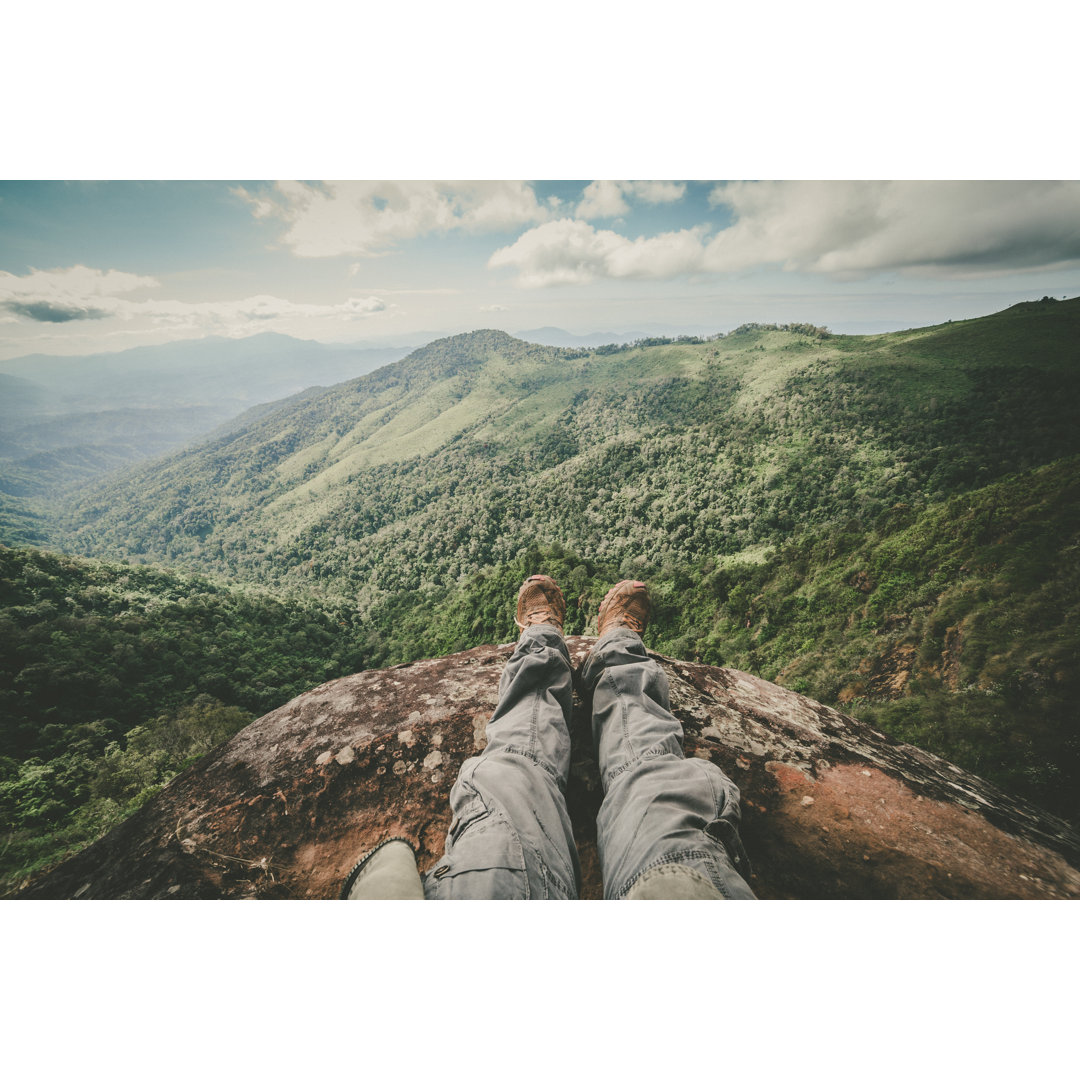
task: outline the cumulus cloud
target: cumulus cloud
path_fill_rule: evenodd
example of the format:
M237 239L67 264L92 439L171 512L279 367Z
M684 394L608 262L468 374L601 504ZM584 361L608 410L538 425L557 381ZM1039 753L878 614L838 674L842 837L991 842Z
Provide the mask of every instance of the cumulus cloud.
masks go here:
M607 180L599 180L591 182L584 190L582 200L577 209L576 214L578 218L583 219L623 216L629 212L629 204L625 201L619 182Z
M539 201L530 183L515 181L442 182L438 181L343 181L314 184L289 181L276 183L268 194L254 194L241 187L233 192L249 204L256 218L279 218L287 227L281 241L296 254L309 257L355 255L369 257L386 253L400 240L446 231L488 232L516 228L546 220L553 210Z
M235 300L193 302L160 298L134 300L122 294L149 287L159 287L158 280L113 270L105 271L77 266L71 268L47 271L33 271L23 277L0 271L0 308L12 317L50 323L64 323L78 320L114 318L125 321L141 318L172 326L204 327L214 329L284 318L334 318L348 320L360 319L387 309L386 301L376 296L351 297L339 304L298 303L266 294Z
M518 271L518 283L526 287L587 283L598 278L666 278L700 269L703 257L702 228L665 233L649 238L630 239L610 230L598 230L584 221L563 218L528 230L516 242L493 253L488 264L491 268L512 268Z
M584 190L582 200L577 207L576 216L583 220L608 217L619 217L631 212L627 197L653 204L672 202L682 198L686 189L686 184L667 181L623 181L597 180L589 184Z
M711 204L729 206L735 218L734 224L714 236L706 248L705 267L717 271L738 270L762 264L780 264L785 270L818 272L840 276L859 276L879 270L912 270L957 276L1049 267L1080 259L1080 182L914 181L768 182L740 182L717 186L710 194Z
M694 273L726 273L773 265L792 272L819 273L842 279L886 271L956 277L970 277L1060 266L1080 261L1080 182L893 181L789 182L737 182L714 187L709 202L730 209L733 223L717 232L708 225L636 239L582 221L584 207L589 216L612 216L626 207L627 186L610 182L590 184L575 220L564 218L528 230L516 242L493 253L488 266L516 269L518 284L528 287L586 283L599 278L671 278Z
M41 271L36 269L21 277L7 272L0 272L0 309L14 316L39 322L58 323L106 318L114 312L120 294L159 285L156 279L114 270L103 271L78 265L70 268Z

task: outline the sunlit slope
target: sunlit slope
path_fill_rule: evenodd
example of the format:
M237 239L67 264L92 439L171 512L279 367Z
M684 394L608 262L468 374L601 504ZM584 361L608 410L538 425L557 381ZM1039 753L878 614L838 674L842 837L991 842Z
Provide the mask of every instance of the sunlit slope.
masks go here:
M895 502L921 505L1080 450L1077 336L1080 301L1024 304L987 318L886 335L838 338L813 331L747 327L716 341L664 343L584 352L530 345L493 330L436 341L389 368L279 406L226 437L90 493L77 508L67 544L87 553L176 561L232 575L345 593L366 603L387 592L450 583L464 573L513 558L531 543L564 542L589 557L662 559L725 555L784 541L801 530L824 525L868 524Z

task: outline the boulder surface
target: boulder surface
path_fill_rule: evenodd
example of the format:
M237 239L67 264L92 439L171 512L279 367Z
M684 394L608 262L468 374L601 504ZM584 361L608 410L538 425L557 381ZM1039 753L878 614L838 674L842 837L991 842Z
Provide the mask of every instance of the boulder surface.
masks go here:
M499 675L514 646L508 643L345 677L312 689L253 723L174 780L143 808L93 845L28 883L21 898L259 898L332 899L358 857L389 836L405 836L418 849L421 872L441 857L449 821L448 792L463 761L483 749L487 722L496 704ZM760 898L854 899L921 898L1080 898L1080 836L1063 821L922 750L897 742L849 716L744 672L655 656L670 678L673 711L685 727L685 753L712 760L737 782L743 797L742 837L754 868L749 882ZM583 868L583 899L601 898L595 839L595 818L602 796L584 702L575 694L572 773L567 795ZM596 639L572 636L567 642L577 668Z

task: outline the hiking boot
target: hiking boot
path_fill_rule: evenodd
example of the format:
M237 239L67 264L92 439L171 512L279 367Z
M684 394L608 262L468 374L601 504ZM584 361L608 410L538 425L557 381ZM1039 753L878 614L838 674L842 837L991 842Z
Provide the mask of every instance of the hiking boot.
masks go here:
M540 624L552 624L562 633L566 604L560 588L551 577L544 575L531 575L522 585L518 594L515 624L523 630L529 626Z
M608 591L600 605L598 619L598 636L602 637L608 632L618 627L625 627L639 634L643 633L648 623L651 609L651 603L645 582L624 579Z

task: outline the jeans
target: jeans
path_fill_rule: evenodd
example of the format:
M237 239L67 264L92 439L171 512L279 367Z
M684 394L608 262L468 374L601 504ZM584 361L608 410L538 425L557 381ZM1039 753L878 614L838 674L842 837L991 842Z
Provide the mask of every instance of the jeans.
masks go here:
M619 627L600 638L581 671L583 687L592 702L592 733L598 756L604 795L597 821L597 843L605 897L754 899L743 875L750 872L738 834L739 790L715 764L683 755L681 725L670 711L666 675L647 655L638 633ZM501 677L499 703L487 727L488 744L480 755L465 761L450 795L452 819L443 858L424 876L426 899L576 899L580 890L580 866L564 795L569 774L573 682L569 655L560 632L549 624L527 627Z

